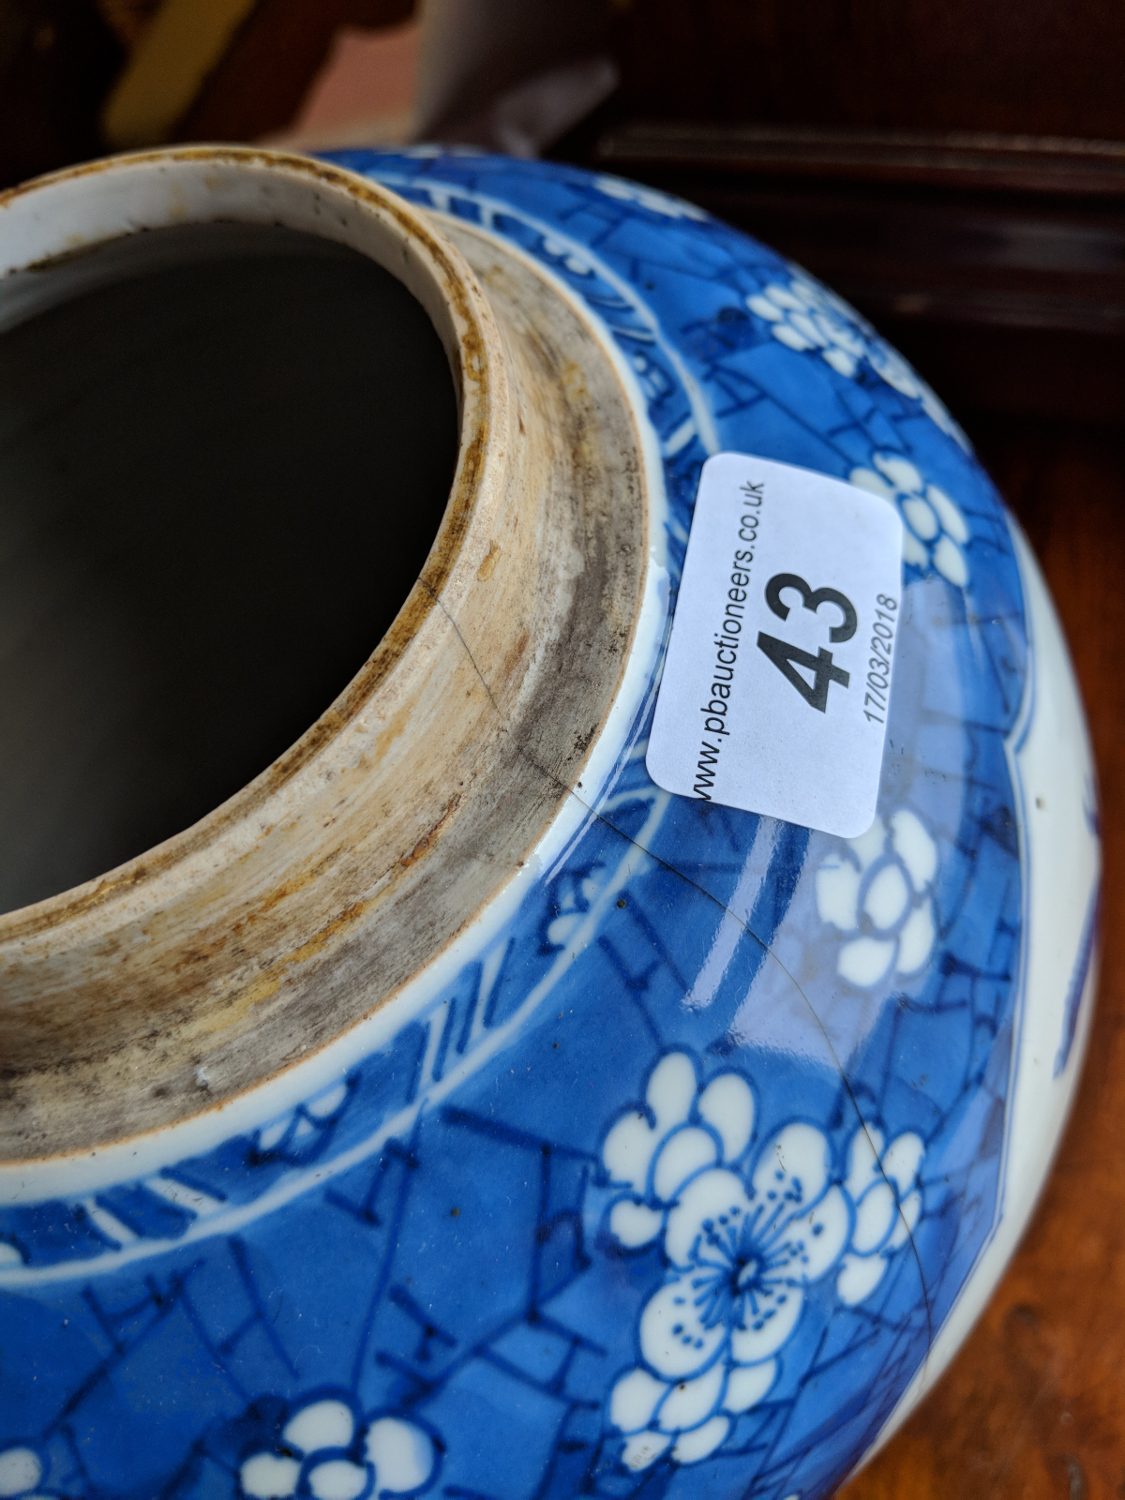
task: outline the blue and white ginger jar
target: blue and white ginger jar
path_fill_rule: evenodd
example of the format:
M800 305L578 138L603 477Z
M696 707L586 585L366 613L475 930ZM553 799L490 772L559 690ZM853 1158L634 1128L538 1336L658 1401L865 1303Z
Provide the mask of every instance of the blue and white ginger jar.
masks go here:
M559 398L607 416L581 484L608 486L604 526L632 527L601 603L582 607L616 633L588 650L614 666L584 743L525 752L537 789L489 811L475 853L455 854L470 791L438 790L431 826L379 877L357 867L262 983L238 1058L222 1017L190 1042L184 1093L121 1082L113 1119L7 1137L0 1189L0 1497L66 1500L359 1500L427 1494L458 1500L691 1499L826 1496L911 1409L966 1335L1026 1223L1065 1116L1079 1067L1093 984L1099 852L1090 752L1064 642L1033 558L957 425L931 391L858 315L800 269L690 205L610 176L459 151L341 152L323 166L251 152L159 152L51 179L0 206L5 267L57 252L75 228L92 240L221 211L332 234L382 259L427 306L460 373L463 419L459 552L430 591L442 608L399 617L405 645L300 763L184 836L157 870L1 919L0 960L25 977L64 931L126 931L157 880L161 910L207 886L208 870L300 823L320 756L338 755L317 786L375 772L376 754L338 736L383 734L400 659L418 677L421 631L471 665L503 711L501 654L489 634L534 573L534 478L498 479L497 433L512 431L504 464L552 464L562 494L574 453L537 458L535 416ZM718 450L754 453L851 481L897 507L905 526L902 622L878 817L851 841L662 792L645 773L646 738L701 465ZM424 888L457 858L470 894ZM312 1005L289 1022L282 1002L308 975ZM45 1106L43 1083L12 1098L13 1120ZM523 559L494 610L485 597L510 556ZM213 980L229 999L259 982L232 968ZM409 881L400 917L379 915Z

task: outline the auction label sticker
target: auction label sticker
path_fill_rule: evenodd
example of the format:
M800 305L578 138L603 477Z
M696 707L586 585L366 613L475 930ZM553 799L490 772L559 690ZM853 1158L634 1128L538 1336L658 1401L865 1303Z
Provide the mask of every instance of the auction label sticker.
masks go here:
M744 809L848 838L865 833L875 819L902 596L903 523L893 505L852 485L797 467L737 453L720 453L704 463L646 760L653 781L673 793Z

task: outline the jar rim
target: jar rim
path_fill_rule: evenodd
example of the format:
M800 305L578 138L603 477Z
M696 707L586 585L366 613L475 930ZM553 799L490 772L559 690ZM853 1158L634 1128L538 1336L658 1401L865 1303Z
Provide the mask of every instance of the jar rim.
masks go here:
M362 671L284 758L190 829L96 881L0 917L0 1046L5 1062L5 1108L0 1114L0 1172L119 1145L124 1152L206 1117L217 1131L234 1101L248 1110L321 1067L405 1023L463 937L504 909L505 896L589 807L575 787L594 753L601 759L639 708L620 688L644 692L630 666L636 637L657 618L642 607L650 584L649 503L663 484L626 367L596 318L500 236L453 218L438 225L387 190L319 162L240 148L188 148L119 159L104 174L194 172L198 178L260 174L256 186L296 178L306 205L333 203L377 229L393 272L423 261L418 301L439 294L455 336L462 433L452 492L434 545L405 604ZM85 182L89 167L60 180Z
M502 359L494 325L473 274L455 248L412 206L365 177L311 157L257 147L189 146L128 153L55 172L0 193L0 304L20 282L32 281L36 295L20 313L28 317L74 294L63 286L54 296L43 280L54 271L70 272L99 252L163 228L220 222L284 227L334 241L370 258L404 284L422 305L446 350L457 402L459 449L450 494L422 572L389 627L355 676L279 758L195 823L110 870L41 900L0 913L0 943L50 929L150 883L256 812L271 795L325 751L347 723L361 713L434 608L460 554L480 481L487 433L495 418L495 368Z

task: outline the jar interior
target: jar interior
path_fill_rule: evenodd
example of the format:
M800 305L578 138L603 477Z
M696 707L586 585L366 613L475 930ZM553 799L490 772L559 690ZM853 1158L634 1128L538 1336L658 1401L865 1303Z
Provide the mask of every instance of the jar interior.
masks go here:
M407 596L435 538L450 491L458 447L457 397L445 353L426 312L403 285L373 261L344 246L281 227L210 224L137 233L0 286L0 911L27 905L95 877L190 826L263 771L310 727L369 657Z

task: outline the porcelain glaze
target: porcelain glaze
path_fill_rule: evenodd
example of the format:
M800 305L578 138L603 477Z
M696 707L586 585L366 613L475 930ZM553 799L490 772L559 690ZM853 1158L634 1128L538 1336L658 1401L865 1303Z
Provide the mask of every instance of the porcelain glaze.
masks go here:
M546 828L452 940L379 1007L217 1108L45 1158L30 1150L0 1166L0 1496L222 1497L436 1495L482 1500L826 1495L902 1419L966 1334L1026 1222L1063 1122L1080 1063L1094 976L1099 851L1090 753L1064 643L1033 559L957 426L934 395L854 312L796 268L691 206L622 181L549 165L420 150L335 157L426 213L502 302L502 275L535 277L581 325L632 404L648 522L646 571L614 699ZM720 449L752 452L851 480L898 506L906 526L903 609L878 820L852 841L665 794L645 775L645 739L701 462Z

